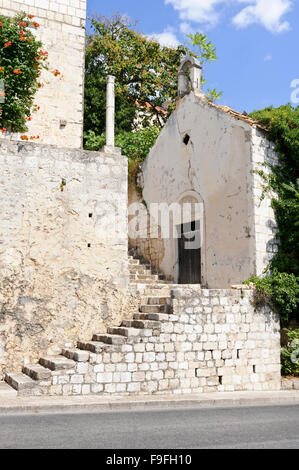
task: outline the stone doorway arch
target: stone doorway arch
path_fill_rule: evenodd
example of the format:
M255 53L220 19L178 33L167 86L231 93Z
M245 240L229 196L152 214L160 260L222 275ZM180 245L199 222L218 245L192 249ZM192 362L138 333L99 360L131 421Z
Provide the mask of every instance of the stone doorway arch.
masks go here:
M176 227L177 233L177 237L175 241L175 254L174 275L176 282L183 284L205 284L205 277L206 267L205 258L205 219L204 202L201 196L196 191L187 191L181 195L178 202L181 207L182 218L180 222Z

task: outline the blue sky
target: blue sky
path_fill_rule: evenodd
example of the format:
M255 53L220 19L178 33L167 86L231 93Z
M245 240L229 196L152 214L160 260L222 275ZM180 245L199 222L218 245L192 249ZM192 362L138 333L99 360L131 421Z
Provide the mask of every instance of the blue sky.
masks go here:
M209 87L223 91L223 98L217 103L227 105L241 112L245 110L249 112L270 105L278 106L291 101L291 82L299 77L298 53L299 41L299 0L113 0L109 2L101 0L87 0L87 13L89 17L95 13L110 16L116 11L139 20L136 29L148 36L154 34L163 43L169 44L186 43L187 39L185 32L200 31L206 34L217 47L218 61L207 66L205 75L209 82Z

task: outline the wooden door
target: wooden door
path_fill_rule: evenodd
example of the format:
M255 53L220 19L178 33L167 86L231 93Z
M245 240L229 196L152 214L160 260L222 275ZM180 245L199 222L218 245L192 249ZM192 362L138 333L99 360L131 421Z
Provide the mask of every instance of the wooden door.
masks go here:
M192 243L190 243L200 239L199 221L193 221L190 228L190 223L181 225L181 238L178 239L179 263L179 284L201 284L201 248L197 247L197 243L192 248Z

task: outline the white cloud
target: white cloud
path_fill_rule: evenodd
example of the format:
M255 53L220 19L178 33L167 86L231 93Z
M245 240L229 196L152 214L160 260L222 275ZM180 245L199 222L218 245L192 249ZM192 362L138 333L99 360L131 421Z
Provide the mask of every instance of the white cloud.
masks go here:
M220 7L234 7L238 6L242 9L233 17L233 24L238 28L245 28L252 24L259 24L273 33L280 33L290 29L290 23L283 18L290 10L294 0L164 0L166 4L172 5L174 9L179 12L179 16L182 21L181 28L185 28L189 21L207 26L214 26L221 20L221 12Z
M182 22L180 25L180 32L184 34L193 34L199 30L198 28L194 28L189 22Z
M178 10L179 12L180 19L187 21L192 21L198 23L208 24L212 25L216 24L219 18L219 15L215 8L217 4L223 3L224 0L165 0L165 3L173 6L175 10Z
M161 45L162 46L173 47L177 47L180 43L176 36L174 28L168 27L161 33L152 33L152 34L148 36L150 37L157 40Z
M291 9L292 3L288 0L257 0L253 4L246 7L233 18L233 22L237 27L242 28L254 23L261 24L268 30L274 33L280 33L290 29L290 24L281 18Z
M272 60L272 56L273 55L269 54L265 56L264 59L266 61L271 61Z

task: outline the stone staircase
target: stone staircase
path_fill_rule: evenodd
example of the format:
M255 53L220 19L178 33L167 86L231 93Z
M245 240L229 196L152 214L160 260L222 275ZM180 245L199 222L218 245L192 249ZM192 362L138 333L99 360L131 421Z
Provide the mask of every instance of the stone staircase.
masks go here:
M5 377L6 384L2 387L8 384L21 395L72 395L96 393L112 393L119 392L123 394L136 393L141 391L140 382L135 382L135 387L129 386L132 381L132 372L137 366L133 365L136 358L125 359L127 354L138 349L134 345L142 344L141 350L152 351L152 347L144 345L151 342L151 338L160 335L162 324L166 322L172 322L177 320L171 310L171 290L173 286L166 282L161 275L152 272L150 265L144 263L129 253L130 280L132 285L140 286L140 293L141 304L138 312L134 314L132 319L124 319L120 326L107 327L107 333L94 334L91 341L79 341L76 348L64 348L59 356L45 356L41 357L38 364L29 364L24 366L21 372L7 373ZM115 384L109 387L106 386L113 373L119 372L120 380L117 384L117 374L115 378ZM125 373L131 380L127 382L123 382ZM98 374L105 376L102 381ZM122 364L122 357L126 362ZM138 376L143 377L142 372ZM111 360L111 367L108 366Z
M155 284L163 283L167 283L165 276L160 274L157 270L153 269L151 265L143 258L138 256L133 249L129 249L129 261L130 283L151 283L149 284L157 283Z

